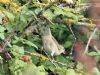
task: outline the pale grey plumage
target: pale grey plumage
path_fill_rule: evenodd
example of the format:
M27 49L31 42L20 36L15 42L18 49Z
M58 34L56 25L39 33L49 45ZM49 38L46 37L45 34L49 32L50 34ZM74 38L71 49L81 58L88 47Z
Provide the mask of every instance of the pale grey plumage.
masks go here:
M43 31L41 36L43 44L43 46L45 50L47 53L51 54L51 56L56 56L62 54L60 53L65 53L65 50L63 46L58 43L56 39L52 36L51 31L49 27L45 27Z

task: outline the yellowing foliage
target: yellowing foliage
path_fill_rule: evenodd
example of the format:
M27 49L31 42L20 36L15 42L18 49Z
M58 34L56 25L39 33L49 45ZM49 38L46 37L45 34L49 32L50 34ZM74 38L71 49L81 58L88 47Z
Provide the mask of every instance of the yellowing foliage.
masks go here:
M1 3L10 3L10 0L0 0Z
M0 0L0 3L9 4L14 7L18 7L17 3L15 3L9 0Z

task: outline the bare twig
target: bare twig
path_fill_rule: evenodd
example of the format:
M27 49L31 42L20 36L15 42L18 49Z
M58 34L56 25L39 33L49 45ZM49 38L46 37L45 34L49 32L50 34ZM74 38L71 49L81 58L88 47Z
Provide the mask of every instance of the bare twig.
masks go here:
M69 28L73 36L75 41L76 41L77 38L76 37L71 27L71 25L69 25Z
M55 63L57 63L63 66L69 66L67 64L60 62L57 61L53 59L54 60L51 59L49 55L45 52L48 57L47 57L43 55L41 56L48 58L47 60L48 60L56 67L57 67ZM37 53L34 53L34 54L28 51L26 51L24 52L31 54L29 55L33 55L40 57L41 54ZM39 55L37 55L37 54L38 54ZM53 61L53 62L52 63L52 61Z
M54 62L59 64L63 66L69 66L67 64L60 62L59 62L55 60L54 61Z
M74 38L74 42L71 48L70 56L71 54L72 56L73 46L77 39L71 27L71 25L68 25L71 32Z
M93 32L90 36L85 49L84 53L87 53L89 45L96 32L98 29L99 28L95 28Z
M83 22L78 22L77 25L80 25L90 27L96 27L96 24L85 23Z

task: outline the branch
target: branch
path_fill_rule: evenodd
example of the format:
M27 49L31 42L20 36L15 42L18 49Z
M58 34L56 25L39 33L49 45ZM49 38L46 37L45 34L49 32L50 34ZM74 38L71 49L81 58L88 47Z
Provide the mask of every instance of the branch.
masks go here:
M28 51L25 51L25 52L30 54L31 55L32 55L42 58L43 60L48 60L53 64L56 66L55 63L57 63L63 66L69 66L66 64L61 62L55 61L57 60L51 59L49 56L49 58L41 54L37 53L32 53ZM45 58L46 59L44 59L44 58ZM52 61L53 61L53 62L52 63Z
M99 28L95 28L93 32L90 36L85 49L84 53L87 53L88 52L88 48L91 41L95 34L98 29Z
M92 24L88 23L78 22L77 25L80 25L90 27L96 27L96 24Z

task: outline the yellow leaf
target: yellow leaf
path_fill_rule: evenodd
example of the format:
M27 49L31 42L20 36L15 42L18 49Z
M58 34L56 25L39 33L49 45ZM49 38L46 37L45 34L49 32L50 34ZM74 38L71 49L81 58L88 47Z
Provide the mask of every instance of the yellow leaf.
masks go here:
M38 57L39 57L43 60L49 60L48 57L45 56L41 54L37 53L32 53L30 54Z
M10 4L15 7L18 7L17 3L11 2Z
M77 0L76 2L76 6L77 4L79 7L81 0Z
M10 3L10 0L0 0L1 3Z
M65 0L67 3L72 4L74 3L73 0Z

